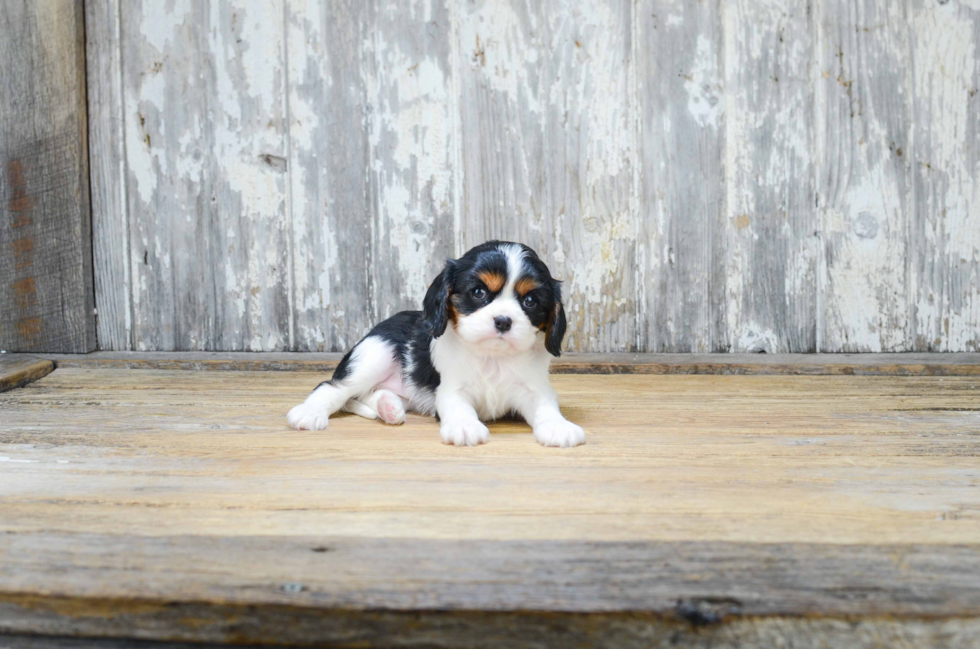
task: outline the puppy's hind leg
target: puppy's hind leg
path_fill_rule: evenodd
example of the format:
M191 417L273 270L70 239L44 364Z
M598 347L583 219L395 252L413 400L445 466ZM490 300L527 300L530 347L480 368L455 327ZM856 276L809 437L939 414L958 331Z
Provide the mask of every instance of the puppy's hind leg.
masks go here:
M318 430L325 428L328 424L329 416L341 409L351 400L370 393L375 387L400 370L393 346L378 337L372 336L360 341L341 362L332 379L320 384L303 403L291 409L287 417L288 423L295 429Z
M392 391L383 389L379 389L371 396L376 396L375 406L379 416L385 423L392 425L399 425L404 423L406 419L406 412L403 399Z
M378 389L364 397L350 400L344 405L343 410L370 419L380 419L388 424L397 425L404 423L406 418L406 412L402 398L388 389Z
M372 406L368 405L367 400L351 399L342 407L342 411L351 413L367 419L378 419L379 415L377 411Z

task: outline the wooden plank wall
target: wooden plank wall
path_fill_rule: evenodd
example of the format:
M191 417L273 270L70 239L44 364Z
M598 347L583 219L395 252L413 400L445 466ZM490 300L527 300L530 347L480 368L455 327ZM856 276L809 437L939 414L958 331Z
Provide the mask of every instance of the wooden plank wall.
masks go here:
M117 350L344 350L381 317L416 306L444 260L489 237L519 239L538 249L567 284L570 349L581 351L734 352L980 351L980 4L975 0L542 0L213 0L86 2L99 347Z
M87 143L84 17L81 0L5 0L0 3L0 351L90 352L96 347Z

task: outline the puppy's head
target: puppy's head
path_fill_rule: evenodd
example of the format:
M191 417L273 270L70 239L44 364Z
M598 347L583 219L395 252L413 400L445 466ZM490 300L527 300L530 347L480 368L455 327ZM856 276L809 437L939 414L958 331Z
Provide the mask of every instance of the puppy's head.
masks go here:
M441 336L450 322L463 341L489 355L510 355L531 350L539 336L543 337L546 349L554 356L559 356L561 343L566 330L566 320L561 298L560 282L552 278L547 267L530 248L521 244L492 241L473 248L456 261L450 260L429 288L424 300L424 318L434 337Z

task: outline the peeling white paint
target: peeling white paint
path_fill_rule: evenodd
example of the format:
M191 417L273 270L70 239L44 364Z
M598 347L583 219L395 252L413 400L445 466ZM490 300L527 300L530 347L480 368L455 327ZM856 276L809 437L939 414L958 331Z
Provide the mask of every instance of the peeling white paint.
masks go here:
M374 154L372 165L379 198L377 227L379 264L391 254L397 261L400 284L400 303L386 301L378 317L389 316L404 304L419 305L432 278L434 262L427 253L438 236L436 217L441 214L451 216L453 209L453 187L452 166L454 159L453 119L448 91L452 87L442 63L435 55L420 56L412 39L388 41L382 29L365 45L377 63L366 79L368 88L377 100L370 117L369 143ZM427 6L426 13L431 14L431 7Z
M384 0L375 6L307 0L216 0L205 5L184 0L137 0L123 7L122 107L132 250L128 254L134 320L123 314L139 349L212 346L260 350L285 348L293 331L299 349L342 349L381 316L419 302L443 253L491 236L526 238L566 282L572 349L623 350L661 326L669 333L653 339L700 351L726 343L733 350L801 351L814 318L828 351L906 349L927 344L945 350L975 349L980 342L980 174L976 27L980 0L917 0L912 7L882 0L841 9L829 1L803 2L737 0L713 6L666 0L655 7L619 0L538 4L516 1ZM845 37L841 61L831 40ZM892 85L892 100L873 84Z
M911 67L904 8L897 3L874 4L854 16L833 5L821 6L818 35L817 114L823 116L818 122L815 143L818 167L821 239L823 243L820 283L821 351L881 352L909 350L907 258L910 209L910 162L913 155L908 121L911 110Z
M920 264L913 267L913 281L918 288L916 306L916 331L923 343L945 351L959 350L980 351L980 179L980 157L975 153L980 144L980 124L976 96L980 83L975 36L980 17L951 3L940 5L929 2L914 17L914 51L915 69L914 92L918 111L916 157L922 166L918 170L916 193L918 205L928 217L925 232L932 254L926 255L926 272L935 264L941 269L941 285L932 284L936 276L919 275Z
M688 111L702 126L719 127L719 117L724 114L725 105L720 83L717 54L709 38L702 33L697 38L693 65L689 73L685 75L684 87L688 95Z
M168 46L180 42L176 32L178 26L183 25L191 11L191 0L173 0L169 1L159 0L144 3L142 7L142 21L140 27L140 35L147 44L155 48L158 52L163 53Z
M811 45L807 2L765 2L724 3L721 11L725 34L724 127L727 260L727 306L728 334L732 351L755 351L751 348L765 343L768 352L812 351L815 344L816 258L810 235L817 228L812 193L811 121L805 116L812 104Z
M506 94L513 101L520 99L528 111L540 113L542 108L529 75L539 60L537 44L528 40L523 21L509 2L485 2L480 5L475 13L462 22L460 29L461 54L473 69L478 70L488 84L495 90Z
M752 322L746 322L741 329L736 345L736 348L741 352L757 353L762 352L772 353L780 348L780 342L779 337L775 331L766 328Z

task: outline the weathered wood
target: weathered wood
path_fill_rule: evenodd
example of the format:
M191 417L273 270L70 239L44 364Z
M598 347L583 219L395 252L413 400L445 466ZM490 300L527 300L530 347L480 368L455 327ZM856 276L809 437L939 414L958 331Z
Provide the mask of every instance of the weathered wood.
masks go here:
M125 140L130 239L129 261L133 267L134 349L210 350L288 349L290 312L286 167L286 76L281 54L283 47L283 3L228 0L212 3L165 3L151 0L121 3Z
M0 358L0 392L22 387L49 374L55 367L54 363L50 360L19 354L2 354Z
M0 520L8 530L159 534L162 523L168 534L254 535L289 528L290 534L451 539L706 540L872 544L905 543L975 543L980 530L976 509L976 411L980 385L976 377L736 376L554 376L565 413L586 428L588 443L579 450L557 451L536 445L523 422L494 422L489 445L467 450L440 445L435 419L412 415L405 426L393 428L352 416L338 416L327 432L290 431L283 414L323 378L322 374L225 372L217 384L213 373L60 368L40 381L0 396L2 456L25 461L4 464ZM161 507L175 514L161 523Z
M403 309L418 309L427 287L447 259L454 256L455 167L456 143L448 2L404 3L378 0L371 2L287 2L291 124L292 190L296 308L296 349L313 351L346 350L379 321Z
M849 375L872 376L980 376L980 354L971 353L917 354L709 354L637 354L621 353L599 354L570 352L552 363L551 370L553 374L711 374L734 375ZM86 355L44 355L63 368L261 371L303 371L332 372L343 355L339 353L131 352L97 352Z
M146 640L101 638L80 638L33 635L0 635L0 649L214 649L223 645L192 643L177 643ZM258 649L262 649L267 645L250 645Z
M374 4L357 0L332 0L321 2L286 0L289 89L289 157L294 315L294 349L301 351L342 351L355 344L377 318L376 304L372 297L372 205L369 190L370 157L366 130L369 124L364 48Z
M569 350L605 352L635 349L635 171L636 161L631 105L631 3L624 0L523 2L458 3L458 36L459 102L463 177L460 222L460 251L492 238L524 241L547 260L554 275L563 281L569 329L565 344Z
M543 646L708 647L768 647L775 637L799 646L880 647L885 640L919 639L913 646L971 647L969 635L980 629L979 547L786 545L684 542L679 543L473 542L281 536L233 538L10 533L0 538L5 583L0 592L0 627L13 631L199 641L340 646L538 647ZM39 581L57 594L39 596L30 592ZM11 586L24 583L28 592L13 593Z
M163 601L221 603L337 610L498 611L588 613L640 613L684 622L684 602L703 605L703 612L718 618L801 614L843 617L980 617L980 545L858 545L707 542L595 542L532 540L470 540L279 535L257 536L165 535L161 536L13 531L0 536L4 582L0 589L0 617L8 631L58 632L58 628L34 628L31 618L41 613L60 613L62 618L77 617L63 605L45 606L38 585L58 598L79 600L79 609L89 606L113 610L109 602L120 602L120 610L159 607ZM172 638L218 640L225 638L188 636L182 628ZM18 624L9 613L20 608L26 618ZM96 569L99 579L87 578Z
M823 246L820 285L821 313L817 314L821 331L820 351L882 352L913 349L909 335L908 228L910 223L912 86L907 3L878 0L827 0L817 4L817 67L816 134L818 203Z
M566 284L570 350L600 352L975 351L980 327L980 266L974 214L978 203L980 51L976 2L845 0L692 3L670 0L420 2L311 0L119 3L89 3L96 273L103 349L344 351L384 316L417 303L444 259L490 237L520 239L538 249Z
M655 352L717 352L730 350L726 311L724 192L724 92L721 18L718 3L650 0L638 3L634 18L638 34L633 56L638 89L638 119L641 123L642 187L640 198L637 250L639 275L638 320L639 350Z
M446 259L457 257L455 228L458 175L463 173L457 162L458 135L454 111L456 104L450 4L456 0L429 0L421 4L390 0L378 0L366 47L368 56L365 68L369 102L370 190L373 205L372 298L378 320L407 309L419 309L429 284L443 268Z
M10 351L86 352L96 348L89 203L83 3L79 0L11 0L0 3L0 57L3 73L0 83L0 315L0 349Z
M62 368L40 381L0 396L0 457L0 632L188 641L357 646L531 647L536 646L791 646L973 646L980 628L980 519L976 514L976 405L980 387L975 378L555 376L565 412L589 431L586 446L560 451L539 447L519 422L494 423L490 444L471 450L440 445L434 419L413 416L398 429L355 417L336 417L326 432L291 431L283 425L284 410L321 377L312 374L226 373L218 385L210 373Z
M816 352L817 221L814 206L811 108L813 104L811 2L807 0L748 0L721 3L724 23L725 117L726 265L729 341L733 352Z
M122 68L122 38L119 0L103 0L85 3L86 48L88 95L88 122L90 151L92 239L95 291L98 298L97 329L98 347L104 350L128 350L133 348L132 278L133 258L130 246L130 234L127 198L127 166Z
M913 313L909 346L921 351L980 350L980 5L970 0L916 0L910 16L911 28L913 105L913 217L909 238L910 284Z
M175 635L170 629L194 619L204 627L188 635L226 637L228 645L253 644L252 637L301 646L359 649L363 647L436 647L468 649L539 649L543 647L615 647L623 649L665 649L681 646L693 649L769 649L774 646L790 646L802 649L878 649L882 647L914 647L918 649L973 649L980 627L974 619L917 619L913 620L783 617L739 618L723 625L692 624L640 614L482 613L375 611L352 612L344 610L329 615L318 609L226 606L172 606L156 617L142 605L137 616L108 617L109 625L91 621L79 625L103 634L110 624L115 633L146 636L145 626L152 628L154 637ZM47 635L36 638L13 636L22 643L13 644L10 649L204 649L214 649L215 645L121 641L97 638L47 644ZM108 605L119 606L118 602L98 602L89 607L77 606L77 610L107 617ZM693 619L703 619L702 614L692 613ZM2 635L0 647L7 649Z

